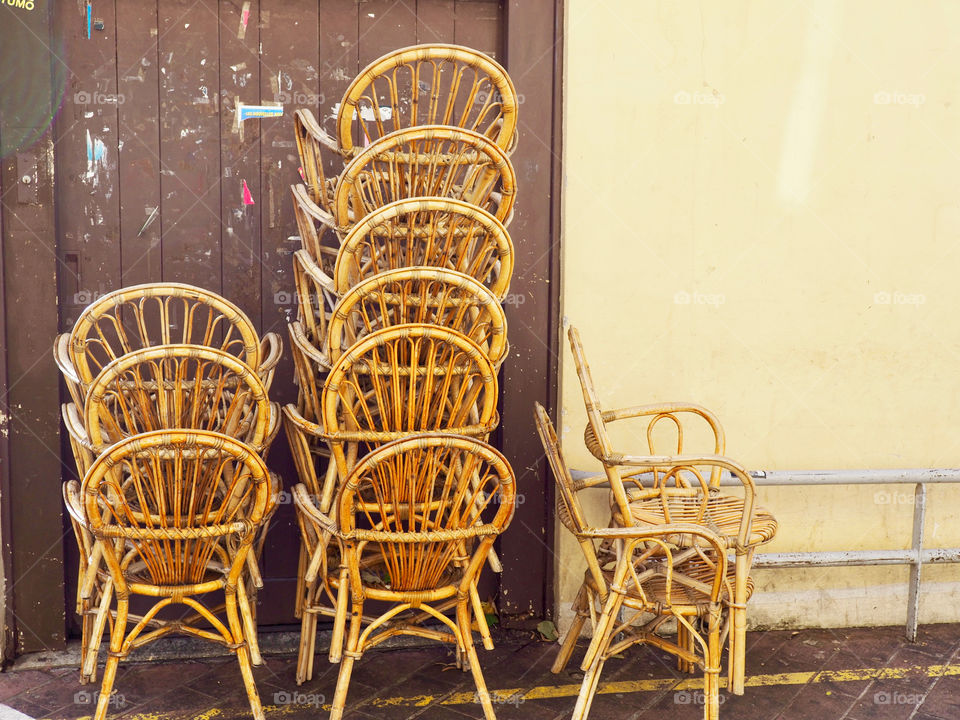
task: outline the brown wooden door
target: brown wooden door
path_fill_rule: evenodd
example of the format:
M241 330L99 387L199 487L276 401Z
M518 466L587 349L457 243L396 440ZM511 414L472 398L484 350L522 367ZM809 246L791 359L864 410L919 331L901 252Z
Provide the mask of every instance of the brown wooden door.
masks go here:
M88 23L86 3L57 3L53 21L58 53L69 72L67 90L56 123L57 216L61 331L70 328L84 306L98 295L139 282L183 281L219 292L239 305L264 332L277 331L286 340L286 325L295 313L291 255L298 245L288 186L299 181L291 110L308 105L320 118L331 113L348 83L365 64L394 48L422 42L453 42L477 48L503 61L507 44L505 3L497 0L200 0L119 0L93 4ZM517 284L529 303L513 307L518 327L508 365L534 362L538 367L508 369L506 394L516 387L518 399L504 402L505 421L530 437L503 442L521 478L525 502L506 548L511 613L541 616L549 612L550 491L538 460L528 399L549 401L556 360L543 341L554 343L548 324L555 318L555 291L547 283L555 264L553 206L557 140L554 136L556 2L537 0L509 9L517 23L509 44L523 64L519 74L509 64L520 93L538 102L521 107L521 148L514 157L522 182L516 224L519 259L528 259L532 275L519 266ZM263 625L291 623L298 545L292 505L278 511L264 557L265 581L260 617ZM246 122L241 136L233 122L237 100L250 104L278 100L286 105L282 118ZM295 399L288 351L270 394L281 403ZM270 463L290 487L296 480L282 437L271 452ZM511 457L510 448L532 457ZM68 557L77 550L67 541Z

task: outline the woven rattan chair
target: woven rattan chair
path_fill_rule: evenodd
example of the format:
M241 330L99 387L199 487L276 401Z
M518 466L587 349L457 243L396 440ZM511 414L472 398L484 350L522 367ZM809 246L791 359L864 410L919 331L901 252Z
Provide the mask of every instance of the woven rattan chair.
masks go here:
M294 191L302 204L313 203L308 215L343 238L354 225L375 210L397 200L432 196L458 199L487 210L506 226L511 216L516 194L516 173L506 153L489 139L472 131L444 126L428 125L394 132L377 140L351 160L338 179L333 195L320 203L313 202L304 191Z
M186 284L162 283L133 286L108 293L87 307L74 325L66 345L70 357L63 359L80 383L80 392L73 400L84 399L89 385L104 367L117 358L132 351L155 346L180 343L219 348L242 360L258 374L268 389L282 350L279 336L270 332L261 340L249 318L236 306L215 293ZM60 340L55 345L55 353L64 348Z
M403 267L426 266L455 270L469 275L488 288L497 298L502 299L508 292L514 265L514 249L510 236L499 220L485 210L460 200L436 197L400 200L373 211L354 226L345 239L336 260L333 277L334 294L341 296L351 287L362 280L384 271Z
M489 57L473 49L454 45L432 44L398 49L374 61L360 73L346 90L336 115L336 138L324 132L308 110L297 110L305 118L300 123L313 143L349 159L356 155L364 146L390 132L420 125L447 125L470 129L488 137L506 150L514 143L517 123L518 99L513 83L503 68ZM320 153L310 148L311 155L300 154L305 169Z
M735 571L727 566L725 540L701 524L673 523L644 527L591 528L577 496L580 491L592 487L616 485L602 476L574 481L565 462L553 426L543 406L535 404L535 423L558 488L557 514L563 525L575 536L587 563L584 581L574 603L575 616L551 670L556 674L564 670L585 622L590 619L593 639L580 667L586 672L573 716L577 720L586 719L604 661L634 644L648 643L677 655L679 670L691 672L698 666L704 671L705 718L717 720L720 663L724 637L729 633ZM676 620L677 636L676 643L656 632L667 620ZM753 590L752 580L747 585L748 596Z
M698 405L677 403L646 405L606 411L601 407L578 331L571 326L568 335L588 415L585 442L590 452L602 462L613 491L614 515L618 524L644 526L675 522L686 522L704 525L720 535L728 548L734 550L736 559L730 651L729 689L736 694L744 694L746 607L750 569L755 548L773 539L778 524L771 513L755 505L756 490L750 474L737 462L723 455L725 439L720 423L712 413ZM613 450L606 425L628 419L645 423L641 430L648 443L643 452L631 454ZM691 418L707 423L714 433L714 447L703 455L686 452L683 443L685 422ZM639 470L646 471L650 482L644 489L627 493L621 480L624 474L636 475ZM657 445L658 427L661 423L674 428L676 441L665 453ZM725 472L741 483L741 496L719 491L719 482Z
M366 279L351 288L336 306L329 324L325 355L330 363L334 363L361 338L378 330L402 324L429 324L458 331L476 343L495 366L500 366L508 350L506 320L502 306L493 294L470 276L458 272L429 267L412 267L386 271Z
M228 353L208 347L188 345L167 345L139 350L120 357L107 365L89 387L83 423L72 404L64 406L63 416L81 478L108 444L144 432L167 429L197 429L221 432L243 441L264 458L279 429L279 406L269 402L263 383L244 363ZM85 682L95 677L97 655L109 608L101 587L108 579L100 562L101 553L81 527L77 518L71 517L80 550L80 571L78 586L78 611L82 617L81 649L82 663L81 676ZM262 551L264 536L262 532L255 545L255 553L249 555L251 586L248 592L252 593L263 586L256 560ZM280 488L276 475L274 479L267 519L273 514ZM255 630L251 626L251 651L256 665L261 663ZM248 602L245 593L240 602ZM252 610L243 617L253 617Z
M84 524L98 541L111 577L116 612L95 720L105 719L119 661L148 642L177 632L221 643L236 654L254 718L263 720L264 716L251 671L249 648L237 598L243 587L247 555L268 508L270 480L264 462L245 445L225 435L200 431L164 431L142 434L120 441L100 456L85 477L78 499ZM129 615L130 595L156 598L155 602L139 620ZM224 592L226 623L200 601L202 597ZM157 616L164 608L179 603L193 611L193 618L164 620Z
M471 607L472 589L496 537L508 526L514 512L515 490L513 473L505 459L493 448L469 437L435 434L426 434L386 444L361 460L346 481L337 502L336 515L350 587L350 625L330 717L335 720L341 719L354 663L368 649L396 635L407 634L454 643L457 649L458 665L466 664L471 669L485 717L491 720L495 717L472 639L471 620L478 608ZM365 555L375 553L387 572L376 581L362 571ZM363 613L367 600L388 602L393 605L371 622L364 622ZM427 616L446 627L439 630L406 620L407 613ZM448 618L435 606L456 597L456 622Z
M356 460L382 444L416 432L439 431L460 434L485 440L499 421L496 409L498 391L495 368L481 348L459 332L429 325L399 325L374 332L362 339L341 356L327 377L322 394L322 425L341 479L348 476ZM334 486L321 489L321 510L330 508Z

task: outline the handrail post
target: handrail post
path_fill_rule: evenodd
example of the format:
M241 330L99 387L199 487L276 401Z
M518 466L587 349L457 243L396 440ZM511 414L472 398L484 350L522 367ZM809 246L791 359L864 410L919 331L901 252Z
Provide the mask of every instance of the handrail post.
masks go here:
M906 635L909 642L916 642L918 631L918 623L921 575L922 571L922 555L925 526L926 492L926 484L918 483L915 488L912 539L912 548L914 556L910 569Z

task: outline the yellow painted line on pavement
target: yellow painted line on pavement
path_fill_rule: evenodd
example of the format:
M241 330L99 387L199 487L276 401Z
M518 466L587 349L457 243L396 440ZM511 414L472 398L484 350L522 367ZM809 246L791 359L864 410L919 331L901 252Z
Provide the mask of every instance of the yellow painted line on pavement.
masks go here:
M960 676L960 664L936 664L893 667L810 671L747 676L744 683L748 687L767 687L816 683L901 679L913 677L927 677ZM682 680L670 679L600 682L596 694L625 694L671 690L697 690L703 687L703 677L692 677ZM490 690L494 704L518 704L532 700L575 697L580 693L580 683ZM392 706L422 707L435 703L441 705L464 705L476 702L475 692L460 692L449 695L417 695L374 698L368 706L381 708ZM312 702L318 695L293 691L289 693L279 693L290 697L291 703L263 706L268 717L277 717L302 712L306 705L329 711L330 705ZM249 710L241 708L214 709L192 715L198 720L238 720L249 717ZM165 720L183 713L150 712L127 716L129 720ZM308 699L307 703L297 703L300 694ZM89 716L76 720L91 720Z

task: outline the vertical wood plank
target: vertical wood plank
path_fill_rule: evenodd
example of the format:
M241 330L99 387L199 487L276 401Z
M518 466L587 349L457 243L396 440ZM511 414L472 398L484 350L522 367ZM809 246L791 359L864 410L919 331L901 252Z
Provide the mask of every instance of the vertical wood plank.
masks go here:
M503 53L502 14L500 4L497 0L484 1L472 0L456 0L455 11L455 42L480 51L502 62Z
M321 3L319 10L319 84L320 94L318 105L313 111L321 125L330 134L336 138L336 108L349 84L360 70L358 40L359 13L362 6L352 0L334 0ZM337 177L344 167L341 159L333 153L327 153L324 164L326 177Z
M160 180L158 33L156 2L145 3L140 0L116 0L117 29L116 50L117 59L120 213L120 252L123 286L162 281L161 231L163 226Z
M159 0L158 9L160 76L160 150L161 168L163 280L193 284L217 292L221 292L219 109L218 37L220 29L216 12L191 0Z
M509 229L515 240L516 267L507 302L511 356L505 365L502 422L503 452L516 470L518 491L526 500L519 505L509 532L501 537L502 558L505 568L501 584L501 611L518 619L549 616L553 608L553 482L547 472L531 414L536 401L555 409L559 337L559 246L558 183L561 176L559 109L562 1L558 0L508 0L506 6L506 66L525 101L519 108L519 142L512 159L518 174L518 197L515 216Z
M390 0L367 0L359 5L359 60L362 67L385 54L405 46L417 44L417 17L412 4Z
M417 0L417 44L436 43L455 43L455 0Z
M223 294L240 307L259 328L261 317L260 255L261 251L261 216L260 139L257 132L244 132L242 138L234 119L238 100L248 104L258 104L260 100L260 64L259 60L260 20L259 0L220 0L220 145L222 176L220 202ZM256 126L252 120L249 131Z
M244 131L260 137L261 157L261 196L258 200L261 219L261 284L262 332L277 331L286 342L286 325L297 312L291 255L299 246L289 187L299 181L299 167L293 125L294 100L308 104L319 97L318 56L319 36L317 4L306 0L261 0L261 57L260 96L262 100L287 100L282 118L250 122ZM297 533L292 504L280 507L274 520L264 553L263 570L265 584L260 611L260 620L264 625L293 621L293 585L297 570ZM286 403L295 399L290 355L286 352L271 393L273 399ZM295 476L286 443L278 439L270 455L270 466L286 479L288 487Z
M119 181L118 170L118 95L116 57L116 22L112 3L97 4L96 19L103 22L103 31L93 30L87 38L86 10L75 4L57 10L57 35L64 42L63 55L68 66L67 88L57 123L57 220L60 231L60 252L66 263L65 272L60 272L61 327L68 329L85 306L99 295L121 286Z
M5 85L0 103L0 185L3 189L0 226L0 250L2 254L4 332L2 337L5 370L2 382L5 392L0 399L0 423L7 446L3 474L11 481L0 487L3 509L4 557L5 591L9 600L6 611L12 618L16 652L64 648L65 634L62 502L54 482L60 473L58 381L49 346L58 326L56 270L56 228L53 196L55 132L49 126L61 88L51 79L65 77L64 63L53 58L48 48L57 47L50 23L53 4L39 3L29 12L7 6L0 13L0 43L5 57L23 61L17 65L23 93ZM26 201L20 194L24 175L29 175L30 183L24 195L34 197ZM26 157L19 163L18 152Z

